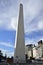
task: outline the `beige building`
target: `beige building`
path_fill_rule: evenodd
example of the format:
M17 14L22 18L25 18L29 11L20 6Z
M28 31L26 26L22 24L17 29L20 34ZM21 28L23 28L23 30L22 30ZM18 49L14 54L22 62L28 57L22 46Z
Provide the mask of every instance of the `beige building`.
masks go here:
M28 59L30 59L30 57L33 57L33 46L35 45L30 44L28 45L26 45L25 50L25 54L29 55L28 56Z
M41 39L38 43L38 47L40 47L42 52L42 58L43 56L43 41Z
M42 57L42 48L40 46L36 46L31 44L27 45L26 44L25 50L25 54L29 55L28 56L28 59L30 59L30 57L35 57L33 58L38 59Z
M41 47L34 47L33 50L33 58L34 56L37 60L38 59L42 57L42 51Z
M42 56L42 49L39 45L38 50L38 55L40 59Z
M38 52L37 54L38 49L35 47L33 47L33 56L34 58L38 58Z

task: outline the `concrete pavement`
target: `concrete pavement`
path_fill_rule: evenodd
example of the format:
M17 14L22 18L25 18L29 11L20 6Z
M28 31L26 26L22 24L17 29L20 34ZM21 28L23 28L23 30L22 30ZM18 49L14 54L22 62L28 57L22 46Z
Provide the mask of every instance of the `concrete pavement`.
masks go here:
M18 63L20 64L14 63L9 64L7 63L0 63L0 65L43 65L43 63Z

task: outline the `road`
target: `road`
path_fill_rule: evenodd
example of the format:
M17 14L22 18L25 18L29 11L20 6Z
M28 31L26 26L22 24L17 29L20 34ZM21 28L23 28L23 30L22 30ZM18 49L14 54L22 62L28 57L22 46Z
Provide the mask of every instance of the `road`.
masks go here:
M43 65L43 63L26 63L28 64L24 63L20 63L18 64L12 63L13 64L4 63L0 63L0 65Z

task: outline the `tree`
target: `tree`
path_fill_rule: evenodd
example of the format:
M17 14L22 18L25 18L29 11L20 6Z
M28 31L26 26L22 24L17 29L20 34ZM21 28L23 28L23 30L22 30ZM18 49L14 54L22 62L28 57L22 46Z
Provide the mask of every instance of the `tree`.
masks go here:
M25 54L26 58L26 63L28 60L28 56L29 55Z
M2 57L3 55L0 49L0 63L2 61Z

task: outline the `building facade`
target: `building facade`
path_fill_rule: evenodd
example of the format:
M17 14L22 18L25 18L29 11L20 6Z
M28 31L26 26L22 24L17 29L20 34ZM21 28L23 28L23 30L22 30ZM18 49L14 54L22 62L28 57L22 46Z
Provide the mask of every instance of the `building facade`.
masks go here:
M27 46L26 44L25 50L25 54L29 55L28 56L28 58L29 60L31 56L32 57L36 59L38 59L42 58L43 52L42 51L42 47L33 45L34 44L28 44Z

